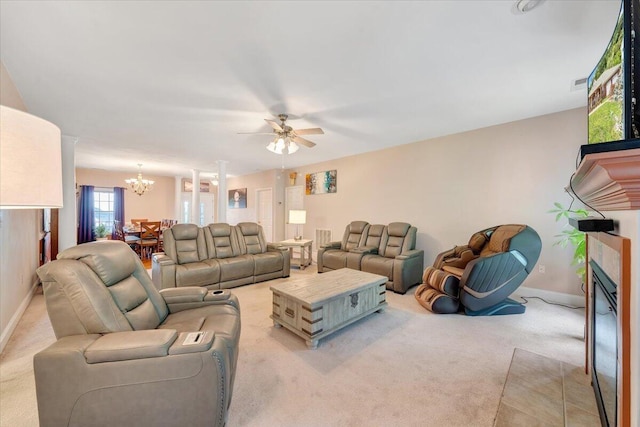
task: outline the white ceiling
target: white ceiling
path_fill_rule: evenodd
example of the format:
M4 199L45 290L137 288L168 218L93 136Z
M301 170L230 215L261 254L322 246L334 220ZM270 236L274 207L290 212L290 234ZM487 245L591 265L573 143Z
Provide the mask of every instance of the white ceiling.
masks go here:
M159 2L115 1L0 1L0 56L31 113L56 123L65 135L77 137L77 167L135 171L141 162L145 173L190 176L192 168L215 173L217 160L228 160L227 170L232 176L283 167L289 168L587 105L586 90L570 91L574 79L588 76L609 41L621 1L575 1L547 0L527 14L514 14L514 1L356 1L242 2L170 1ZM270 136L238 135L242 131L270 131L264 120L283 112L292 115L292 128L323 127L325 135L309 136L318 146L281 157L264 149Z

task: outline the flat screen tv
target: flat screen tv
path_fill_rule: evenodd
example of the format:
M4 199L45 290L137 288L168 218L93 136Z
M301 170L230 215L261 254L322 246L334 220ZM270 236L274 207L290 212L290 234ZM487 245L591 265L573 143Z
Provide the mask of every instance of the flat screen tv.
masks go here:
M591 153L640 147L640 108L637 107L636 96L640 95L640 78L635 78L640 66L640 0L622 0L619 15L609 44L587 80L588 96L588 144L581 147L581 156Z

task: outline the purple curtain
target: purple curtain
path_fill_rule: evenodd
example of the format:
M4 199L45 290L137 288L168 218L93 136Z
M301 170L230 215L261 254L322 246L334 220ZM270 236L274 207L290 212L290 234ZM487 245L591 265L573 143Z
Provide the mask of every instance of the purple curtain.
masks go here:
M78 244L89 242L94 240L94 229L95 225L94 210L94 186L89 186L85 185L81 186L79 207L78 236Z
M114 197L114 221L120 221L120 224L124 225L124 188L120 187L113 187ZM112 239L116 238L115 237L115 226L112 231Z

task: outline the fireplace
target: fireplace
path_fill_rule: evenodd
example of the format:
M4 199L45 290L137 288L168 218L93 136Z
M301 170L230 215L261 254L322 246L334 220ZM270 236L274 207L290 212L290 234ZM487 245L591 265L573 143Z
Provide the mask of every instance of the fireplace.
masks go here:
M592 382L595 393L601 420L603 426L617 426L617 420L617 285L613 282L593 259L590 264L592 270L593 290L593 303L592 332L593 336L592 347Z
M631 394L630 380L633 374L630 359L630 269L631 265L630 250L630 239L607 233L587 232L588 277L587 308L587 371L591 376L602 425L608 427L631 427Z

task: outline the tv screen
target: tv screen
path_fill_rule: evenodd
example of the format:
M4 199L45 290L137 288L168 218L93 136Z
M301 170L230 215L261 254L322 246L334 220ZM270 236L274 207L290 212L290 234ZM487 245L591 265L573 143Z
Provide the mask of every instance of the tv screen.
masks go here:
M628 100L625 91L625 59L625 26L624 1L623 3L610 41L600 60L588 78L587 84L588 92L588 144L623 140L625 138L625 104Z

